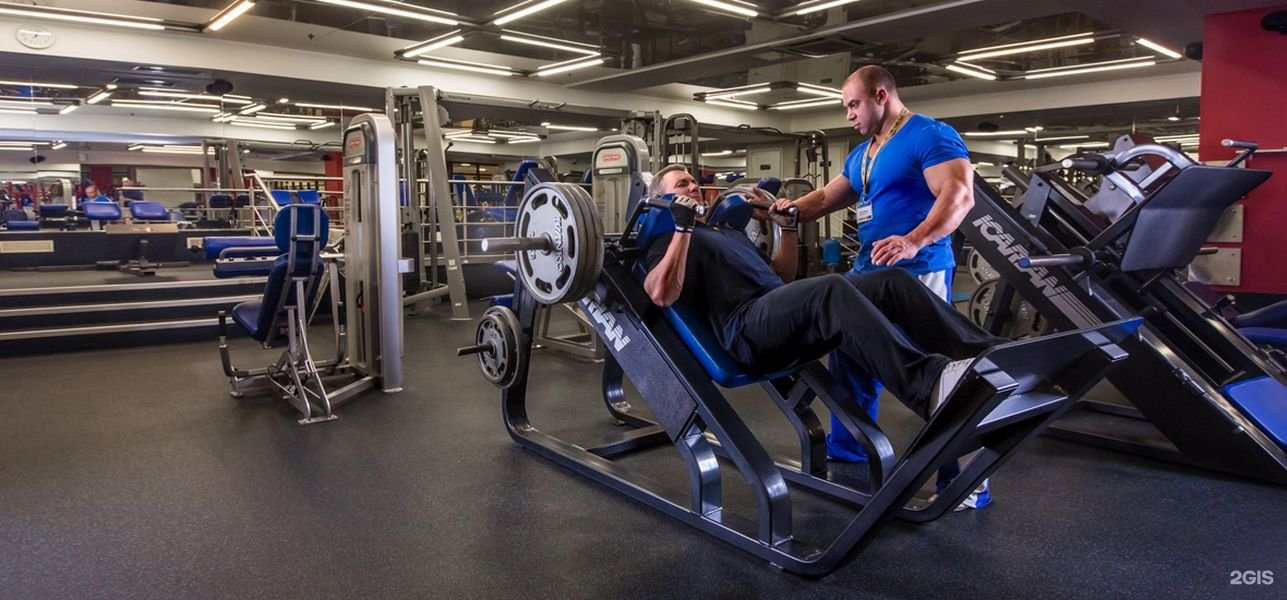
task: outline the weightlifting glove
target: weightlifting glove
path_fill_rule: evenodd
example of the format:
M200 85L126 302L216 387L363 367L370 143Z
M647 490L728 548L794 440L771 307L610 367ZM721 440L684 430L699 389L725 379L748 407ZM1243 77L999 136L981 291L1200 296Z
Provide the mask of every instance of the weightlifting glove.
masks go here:
M691 233L695 225L697 213L697 203L693 199L683 196L677 196L671 201L669 209L675 224L675 231L682 233Z
M775 210L769 210L769 218L784 231L796 231L798 228L798 208L792 207L783 212L779 212Z

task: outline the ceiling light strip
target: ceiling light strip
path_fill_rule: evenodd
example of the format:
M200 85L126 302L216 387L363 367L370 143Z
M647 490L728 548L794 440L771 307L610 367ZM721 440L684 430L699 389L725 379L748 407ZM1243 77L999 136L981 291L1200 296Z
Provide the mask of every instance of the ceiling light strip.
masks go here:
M567 0L544 0L536 3L524 2L520 3L497 12L496 15L502 15L493 20L493 25L500 26L506 24L563 3ZM526 4L526 8L520 8Z
M827 106L836 107L842 106L834 99L826 99L822 100L797 101L788 103L782 103L768 107L771 110L792 110Z
M718 0L688 0L691 2L713 8L723 12L730 13L750 18L757 17L759 13L756 9L755 5L743 2L739 2Z
M204 29L204 31L218 31L249 10L256 4L251 0L235 0L233 3L226 7L215 16Z
M989 51L1015 48L1081 38L1093 35L1093 32L1084 32L1082 33L1041 39L990 46L962 51L959 53L960 55L980 53Z
M462 31L460 28L447 33L396 51L395 55L407 58L415 57L430 51L456 44L465 40L465 36L461 35Z
M0 85L10 85L24 87L32 87L56 89L76 89L81 86L66 84L60 84L36 82L19 81L9 80L0 80Z
M39 6L25 6L17 8L10 4L0 6L0 15L53 20L128 28L154 30L164 30L168 27L159 19L97 12L66 9L61 9Z
M294 105L298 107L328 110L351 111L372 112L378 109L360 106L319 104L313 103L295 102Z
M962 74L971 77L993 81L997 80L997 75L955 64L950 64L945 67L947 70Z
M975 60L1005 56L1080 45L1090 44L1094 42L1094 38L1082 38L1055 42L1051 42L1015 48L996 50L978 53L962 54L957 57L961 60Z
M813 0L815 1L802 3L795 9L788 13L789 16L798 16L812 13L856 2L859 0Z
M500 40L584 54L593 56L600 54L599 48L570 41L507 30L501 30Z
M423 12L430 10L422 7L392 0L379 4L349 0L316 0L323 3L379 13L388 15L397 16L451 26L455 26L461 24L455 14L444 11ZM438 15L451 15L449 17Z
M768 85L761 85L758 87L754 87L747 89L739 89L731 91L727 90L716 92L706 94L705 98L712 100L717 100L733 98L738 96L747 95L752 95L766 93L772 91L772 87Z
M1135 42L1136 44L1144 46L1169 58L1176 59L1183 58L1180 54L1170 49L1143 38L1138 38Z
M455 62L451 62L440 59L435 59L421 58L416 61L422 65L441 68L496 75L505 76L513 76L518 74L504 66L484 65L473 63Z
M1136 68L1152 66L1156 65L1156 61L1150 60L1145 62L1140 62L1108 65L1057 71L1046 72L1031 74L1025 74L1022 78L1029 79L1037 79L1062 76L1075 75L1098 72Z
M539 67L535 75L539 77L544 77L556 74L568 72L590 67L598 66L606 60L606 57L599 56L588 60L582 59L576 59L581 62L566 63L557 63L561 66L548 65L545 67Z

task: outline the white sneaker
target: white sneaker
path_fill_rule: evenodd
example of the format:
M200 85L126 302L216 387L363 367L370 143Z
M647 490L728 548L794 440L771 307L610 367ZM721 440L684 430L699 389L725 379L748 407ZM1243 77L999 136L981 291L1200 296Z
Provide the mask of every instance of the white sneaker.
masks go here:
M990 492L990 479L985 479L980 486L973 491L962 503L953 508L953 512L961 512L967 510L971 510L980 509L989 505L993 502ZM930 497L927 502L932 503L937 500L938 496L936 493Z
M964 376L975 359L964 359L950 362L942 371L930 399L929 413L931 417L945 402L954 390L957 384Z

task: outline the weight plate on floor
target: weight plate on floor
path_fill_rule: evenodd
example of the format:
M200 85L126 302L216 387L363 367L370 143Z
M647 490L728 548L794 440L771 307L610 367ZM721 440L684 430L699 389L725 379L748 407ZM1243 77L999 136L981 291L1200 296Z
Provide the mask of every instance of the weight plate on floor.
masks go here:
M527 348L521 344L522 335L518 320L514 312L507 307L497 305L487 309L479 321L476 329L475 344L490 345L491 349L477 354L480 370L487 380L498 387L504 389L511 387L524 368L527 358Z
M603 227L592 198L582 187L576 184L550 182L539 184L526 193L519 208L515 225L515 236L520 238L545 236L551 240L553 248L549 250L530 250L517 252L520 278L526 290L544 305L577 301L592 291L602 268L603 254Z
M988 281L999 278L999 273L985 260L980 252L976 249L972 249L967 257L967 267L971 276L977 284L982 284Z

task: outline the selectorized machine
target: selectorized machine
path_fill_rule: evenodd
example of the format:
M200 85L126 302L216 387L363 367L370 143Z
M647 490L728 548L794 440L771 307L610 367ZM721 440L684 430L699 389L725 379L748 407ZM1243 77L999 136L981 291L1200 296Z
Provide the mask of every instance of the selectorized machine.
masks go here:
M816 357L798 357L778 373L754 373L725 354L704 316L680 305L656 307L643 289L642 257L653 240L674 228L666 199L642 198L630 207L623 232L606 234L594 200L579 184L547 183L530 188L520 204L514 238L487 240L493 250L514 251L515 284L512 307L491 306L479 321L474 343L457 353L477 356L482 375L499 387L507 431L517 444L610 488L789 571L816 576L831 572L892 518L922 523L945 515L1012 454L1018 444L1037 432L1127 356L1116 344L1132 336L1139 321L1117 322L994 348L977 360L942 410L935 414L901 457L895 455L891 441L842 390ZM536 427L528 412L533 333L540 306L574 301L589 317L606 350L600 399L607 411L604 423L625 425L596 440L564 440ZM720 389L750 385L762 387L798 434L799 456L775 458L758 440ZM847 483L829 471L825 457L825 432L811 404L816 398L838 415L871 456L866 483ZM805 539L794 520L792 494L815 494L833 501L846 520L825 539ZM631 469L619 459L669 443L688 472L682 481L662 482ZM744 227L734 216L748 217L761 194L733 189L707 217L713 226ZM983 448L941 494L924 502L913 498L941 464ZM738 514L723 502L724 477L731 469L748 483L756 501L751 515ZM638 393L638 399L626 396L626 377Z
M401 391L403 378L401 274L412 268L399 254L398 178L394 160L394 131L387 117L375 113L355 116L344 135L344 213L346 228L342 254L327 251L328 221L319 205L297 203L283 206L274 221L274 236L282 253L274 261L263 297L233 307L233 320L264 347L287 346L275 363L263 368L244 371L233 366L226 340L226 315L220 312L220 350L225 374L229 377L235 398L255 388L279 393L299 412L301 425L337 419L334 410L366 390L377 387L388 393ZM308 306L321 294L329 294L335 345L334 358L315 361L308 344ZM346 380L337 389L332 382L337 379Z

